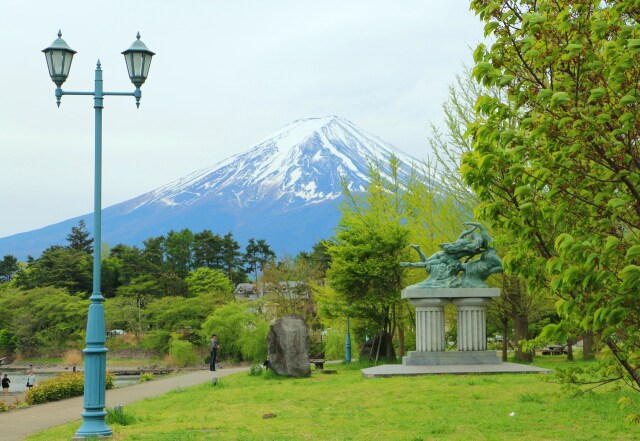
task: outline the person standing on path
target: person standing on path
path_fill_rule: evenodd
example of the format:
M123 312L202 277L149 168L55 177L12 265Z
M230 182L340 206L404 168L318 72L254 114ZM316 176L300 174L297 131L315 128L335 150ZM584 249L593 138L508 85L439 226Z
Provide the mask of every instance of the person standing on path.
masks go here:
M10 379L8 378L7 374L4 374L4 376L2 379L1 383L3 391L4 392L9 392L10 383Z
M35 385L35 379L36 381L35 374L33 371L30 371L28 376L27 379L26 386L29 390L30 389Z
M210 371L216 371L216 366L217 352L220 347L218 343L218 341L217 334L213 333L210 342Z

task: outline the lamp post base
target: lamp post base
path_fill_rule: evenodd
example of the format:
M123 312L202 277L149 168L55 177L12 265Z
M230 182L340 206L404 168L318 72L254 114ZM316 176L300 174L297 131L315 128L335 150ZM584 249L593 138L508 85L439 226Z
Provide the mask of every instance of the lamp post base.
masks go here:
M99 411L97 412L85 412L81 414L83 418L83 423L74 436L73 440L84 440L97 437L104 438L110 438L112 435L112 430L107 425L105 419L107 412L105 411Z

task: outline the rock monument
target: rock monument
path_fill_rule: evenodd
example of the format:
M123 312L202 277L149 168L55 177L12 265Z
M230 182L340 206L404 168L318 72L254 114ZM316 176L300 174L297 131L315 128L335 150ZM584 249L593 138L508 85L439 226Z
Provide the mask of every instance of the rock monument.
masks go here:
M401 262L400 266L425 268L429 275L424 281L406 288L402 292L402 298L407 298L416 308L416 351L411 351L403 359L403 365L448 365L497 364L501 363L495 351L486 351L486 308L492 298L500 295L499 289L487 287L485 280L489 275L503 271L501 259L497 255L495 249L490 246L492 239L482 224L473 222L467 222L468 229L464 230L455 242L440 245L441 250L428 257L423 253L417 245L411 245L417 251L420 261L416 262ZM446 351L444 312L444 307L452 302L458 309L458 328L457 351Z
M269 367L280 375L299 377L309 376L311 372L308 354L308 326L302 317L295 315L286 315L271 325L268 337L268 355Z

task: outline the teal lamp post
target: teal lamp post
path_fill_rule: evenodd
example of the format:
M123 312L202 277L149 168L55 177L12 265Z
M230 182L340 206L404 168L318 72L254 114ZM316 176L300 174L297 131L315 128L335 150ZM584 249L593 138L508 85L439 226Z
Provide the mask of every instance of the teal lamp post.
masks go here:
M347 321L346 339L345 350L345 362L347 363L351 363L351 346L350 327L349 318L348 316Z
M94 91L86 92L63 91L61 87L67 78L75 51L62 39L60 30L57 39L48 47L42 51L45 55L51 79L56 85L55 96L59 108L62 95L86 95L94 97L95 120L95 164L94 187L94 243L93 266L93 292L90 298L86 334L86 347L83 351L85 359L84 402L83 423L76 433L76 438L103 437L111 436L112 432L105 421L106 371L106 339L104 309L104 298L101 293L101 193L102 121L103 97L109 95L134 96L138 107L141 96L140 87L146 80L153 52L149 51L140 38L139 32L136 40L131 47L122 53L125 57L129 76L135 87L134 92L103 92L101 62L97 60Z

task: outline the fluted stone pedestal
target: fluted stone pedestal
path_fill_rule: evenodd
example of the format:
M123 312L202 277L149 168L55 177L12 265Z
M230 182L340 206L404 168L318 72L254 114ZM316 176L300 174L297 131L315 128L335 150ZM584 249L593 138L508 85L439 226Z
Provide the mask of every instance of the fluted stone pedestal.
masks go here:
M451 301L457 307L458 313L458 351L482 351L486 350L486 309L492 298L457 298Z
M403 357L403 365L458 365L481 364L500 364L501 362L495 351L486 351L486 308L492 298L500 295L499 289L491 288L424 288L414 285L403 290L402 297L408 299L410 303L416 307L416 351L410 351L408 356ZM448 303L452 303L458 307L458 351L446 351L444 313L444 308Z
M427 352L444 351L446 347L445 334L444 308L448 300L434 298L436 299L417 299L412 303L416 308L416 328L423 331L416 334L416 348L418 352Z

